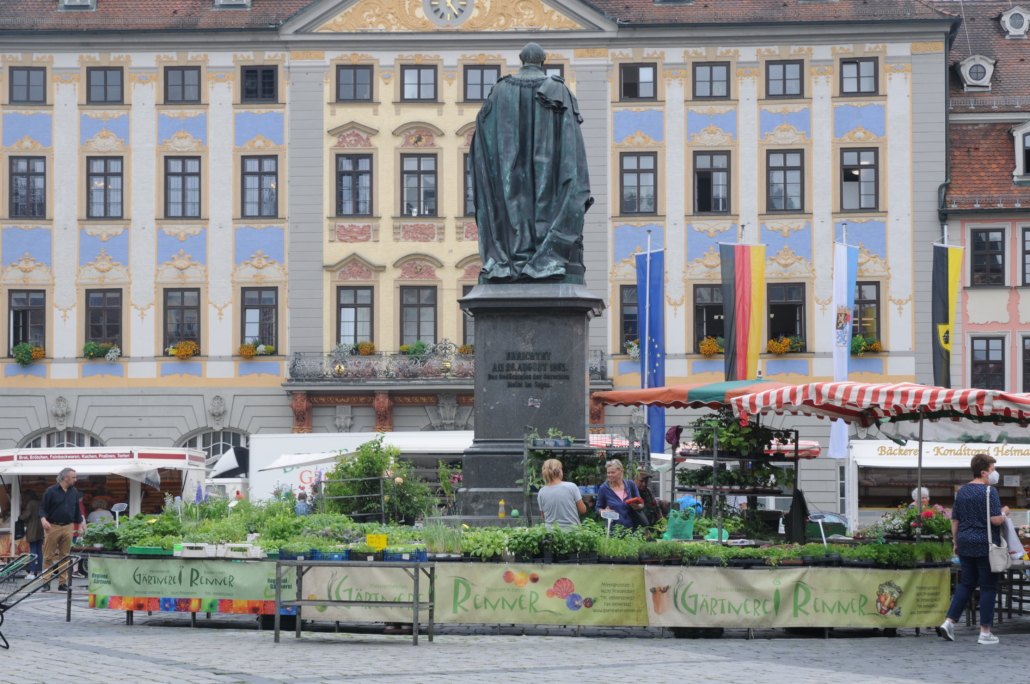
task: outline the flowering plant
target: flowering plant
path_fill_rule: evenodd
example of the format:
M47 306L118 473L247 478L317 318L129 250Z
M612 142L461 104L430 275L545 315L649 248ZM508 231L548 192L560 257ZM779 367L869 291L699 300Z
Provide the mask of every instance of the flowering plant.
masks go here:
M889 512L879 521L861 532L863 537L904 536L915 536L918 525L916 521L921 521L922 535L937 536L942 537L951 535L951 526L950 511L939 505L929 506L920 514L914 505L898 507L897 511Z
M11 353L16 363L23 367L27 366L45 357L45 351L43 347L27 343L21 343L11 348Z
M374 342L364 341L358 343L356 348L360 355L370 355L375 353L376 349Z
M105 359L109 362L113 362L117 361L121 357L121 353L120 349L118 345L112 345L105 355Z
M626 342L624 346L627 354L629 355L632 360L639 360L640 356L640 352L639 339L637 339L632 341Z
M185 340L177 343L166 350L168 354L176 357L182 360L186 360L199 353L199 347L196 342L189 340Z
M724 351L723 345L720 343L719 338L709 336L700 341L698 347L698 351L704 356L708 357Z
M474 345L468 344L460 346L458 352L465 355L474 355Z

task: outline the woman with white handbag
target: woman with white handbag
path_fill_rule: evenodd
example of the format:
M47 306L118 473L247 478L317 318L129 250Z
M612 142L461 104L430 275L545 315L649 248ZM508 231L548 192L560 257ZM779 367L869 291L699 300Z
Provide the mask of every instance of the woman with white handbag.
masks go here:
M996 460L986 454L976 454L970 462L974 477L968 484L962 486L956 495L952 516L953 548L961 563L961 581L952 600L946 619L940 629L942 637L954 642L954 625L961 615L978 584L980 588L980 618L981 632L978 639L979 644L989 645L999 643L998 638L991 633L998 581L998 574L1008 568L1012 561L1000 533L1000 527L1005 521L1010 508L1000 506L1000 499L995 486L1000 478L995 468Z

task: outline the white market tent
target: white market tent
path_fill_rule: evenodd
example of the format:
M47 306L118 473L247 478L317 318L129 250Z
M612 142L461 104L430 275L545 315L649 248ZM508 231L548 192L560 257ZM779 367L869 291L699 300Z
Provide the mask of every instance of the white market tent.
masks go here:
M259 472L288 468L297 468L331 463L340 455L353 455L359 445L375 439L382 435L384 446L393 446L399 448L403 454L424 454L428 455L461 454L473 444L474 431L434 431L428 432L349 433L345 434L347 441L341 445L340 451L311 453L284 454L267 466L260 468Z
M192 449L153 447L97 447L93 448L57 448L0 450L0 480L11 487L10 496L11 511L21 511L21 478L37 476L54 477L64 468L72 468L79 476L110 475L125 477L129 480L128 514L134 515L140 512L142 485L160 486L159 470L179 470L185 474L196 473L202 477L205 470L205 454L201 451ZM0 536L10 535L13 540L15 515L11 515L0 529Z
M919 442L911 440L902 445L889 440L862 440L852 439L849 445L846 483L849 520L869 522L883 514L883 509L863 503L860 499L860 486L900 489L899 496L907 500L915 484L911 476L920 467ZM943 498L942 486L958 487L971 479L970 462L974 454L985 453L997 459L997 467L1002 476L1001 487L1020 487L1030 483L1030 444L1017 444L970 442L938 442L924 441L922 445L922 470L928 476L922 483L932 489L931 502L949 507L951 502L950 494ZM1010 479L1021 474L1025 477L1023 481ZM900 471L910 471L906 478ZM934 477L933 470L942 474Z

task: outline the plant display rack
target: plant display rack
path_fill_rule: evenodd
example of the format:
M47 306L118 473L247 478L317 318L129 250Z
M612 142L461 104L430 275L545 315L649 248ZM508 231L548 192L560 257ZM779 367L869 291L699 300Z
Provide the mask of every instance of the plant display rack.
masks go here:
M763 452L761 456L726 453L720 454L718 427L703 428L684 426L684 430L689 430L691 435L707 432L712 434L712 447L710 451L702 449L692 450L689 456L690 460L710 460L713 465L713 477L711 486L681 486L677 484L677 464L688 459L675 454L672 460L671 477L676 492L689 493L707 493L711 499L712 509L717 519L717 539L721 539L723 531L722 522L722 507L717 505L717 498L722 497L724 501L727 494L734 496L774 496L783 493L781 488L735 488L718 485L718 478L720 459L724 462L729 461L739 461L742 467L747 463L757 462L761 463L788 462L780 456L769 456ZM792 436L795 451L793 461L795 469L795 484L797 479L800 460L798 456L799 434L797 430L787 430Z
M589 426L587 442L576 442L568 438L551 438L535 436L535 431L526 430L524 441L523 480L526 505L526 519L529 526L533 526L533 493L530 480L532 459L531 452L547 451L560 461L563 455L596 456L603 472L603 463L613 458L620 458L628 476L642 466L650 467L649 427L645 424L602 424Z

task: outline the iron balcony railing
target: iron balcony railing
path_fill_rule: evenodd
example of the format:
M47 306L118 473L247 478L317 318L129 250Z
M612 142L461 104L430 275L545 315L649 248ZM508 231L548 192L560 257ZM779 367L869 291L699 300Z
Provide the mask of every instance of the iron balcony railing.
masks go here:
M471 384L475 371L475 355L461 353L458 346L448 340L443 340L421 354L390 352L379 352L367 355L347 353L294 353L289 365L290 382L404 381L431 380L435 382L444 381L466 384ZM607 356L602 350L590 350L588 359L590 380L607 380Z
M946 202L948 208L955 209L963 208L986 209L1013 208L1013 209L1030 208L1030 194L980 194L956 195L948 194Z

